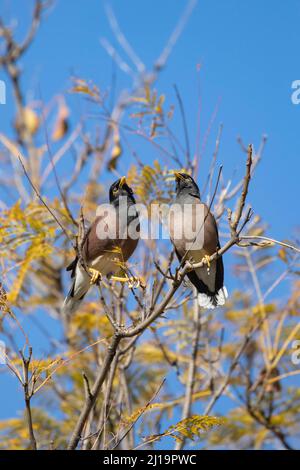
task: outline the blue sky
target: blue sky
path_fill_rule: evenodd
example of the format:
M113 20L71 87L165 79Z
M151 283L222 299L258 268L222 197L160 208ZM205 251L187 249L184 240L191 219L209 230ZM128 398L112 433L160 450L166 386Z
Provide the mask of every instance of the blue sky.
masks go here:
M168 104L175 103L173 84L177 84L184 99L192 147L195 142L197 107L197 89L196 64L201 64L202 124L202 137L218 102L218 112L211 134L211 141L213 145L219 123L223 123L224 129L220 152L220 160L224 165L224 175L229 176L241 167L242 155L236 141L237 135L241 135L245 143L252 142L258 146L262 134L268 134L268 140L263 161L256 175L251 194L251 201L256 211L269 221L272 234L278 238L288 236L297 222L299 190L298 185L300 140L298 134L300 123L300 107L291 103L291 82L299 78L298 39L298 24L300 16L300 1L290 0L288 4L269 0L263 1L214 0L209 2L200 0L157 83L158 90L166 95ZM99 41L101 37L112 38L101 0L78 1L58 1L43 23L37 39L26 55L24 84L28 92L28 99L38 95L39 87L45 102L59 92L66 92L70 87L69 74L91 79L101 87L107 88L111 78L111 60L101 46ZM170 0L145 2L132 1L113 1L112 3L120 24L126 36L146 65L150 66L160 53L180 15L186 2ZM30 13L29 5L33 2L2 0L1 7L5 17L19 17L19 31L24 32ZM8 89L8 104L0 109L1 126L5 128L11 124L12 100ZM118 70L117 80L120 87L128 83L128 77ZM0 79L5 78L1 70Z
M195 150L197 106L197 82L196 65L201 63L200 80L202 105L201 118L201 133L202 139L218 102L218 112L212 128L203 166L200 170L199 181L204 181L219 124L223 123L224 127L218 161L224 165L224 177L230 177L235 171L239 176L244 169L244 156L235 140L239 134L246 143L253 142L257 149L263 133L268 136L264 157L256 173L249 195L253 210L269 222L269 234L278 239L288 238L299 223L300 121L300 107L291 103L292 82L300 78L299 39L300 0L291 0L287 2L250 0L199 0L187 25L156 85L159 92L165 94L167 104L175 103L173 84L178 86L184 102L192 149ZM114 42L104 11L104 2L100 0L58 0L43 23L36 40L24 59L24 89L28 90L28 98L37 97L39 87L45 102L50 100L54 94L66 92L70 87L69 77L73 74L92 80L103 89L108 88L111 78L111 60L100 44L100 37L106 37ZM121 1L117 0L111 2L124 34L148 68L160 54L186 3L182 0ZM5 18L18 18L20 35L26 30L32 2L21 0L1 0L0 10ZM22 406L21 397L14 392L14 379L6 377L6 384L12 395L5 408L0 409L0 417L12 416ZM14 110L10 88L7 89L7 106L0 106L0 127L3 132L9 131ZM120 89L129 84L128 77L118 70L117 83ZM80 101L67 97L71 104L73 116L80 113ZM175 119L175 131L183 141L182 126ZM153 149L147 149L144 161L154 160ZM0 79L6 80L4 73L0 69Z

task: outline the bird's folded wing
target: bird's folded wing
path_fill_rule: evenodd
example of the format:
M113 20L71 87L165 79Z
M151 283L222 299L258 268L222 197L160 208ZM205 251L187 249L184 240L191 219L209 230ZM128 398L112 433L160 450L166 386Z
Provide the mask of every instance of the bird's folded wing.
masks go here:
M119 240L119 230L118 215L113 206L106 206L100 211L98 210L96 218L90 227L85 237L82 250L85 261L88 263L94 260L100 256L108 252L111 252L116 249L118 238Z

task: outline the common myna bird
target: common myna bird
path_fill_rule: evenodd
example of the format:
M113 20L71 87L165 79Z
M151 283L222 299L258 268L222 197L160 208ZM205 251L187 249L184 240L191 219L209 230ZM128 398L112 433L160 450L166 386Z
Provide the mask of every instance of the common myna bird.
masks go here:
M67 271L71 271L72 286L64 301L62 311L67 315L75 312L92 284L94 284L101 280L104 275L111 279L122 282L127 282L132 286L137 279L127 276L124 264L130 257L136 248L139 238L139 218L135 204L135 200L132 189L127 184L124 176L112 184L109 191L109 204L103 205L98 208L96 218L88 230L84 238L81 250L82 262L76 257L71 264L67 267ZM122 277L113 276L120 271L124 273Z
M175 172L176 186L176 198L170 214L170 234L178 259L190 260L194 263L198 263L205 259L206 263L203 267L187 272L187 276L198 292L198 301L200 306L207 309L212 309L218 306L224 305L226 299L228 295L224 282L224 270L222 256L210 263L208 258L220 248L217 225L214 217L205 204L201 201L199 188L191 176L185 173L179 172Z

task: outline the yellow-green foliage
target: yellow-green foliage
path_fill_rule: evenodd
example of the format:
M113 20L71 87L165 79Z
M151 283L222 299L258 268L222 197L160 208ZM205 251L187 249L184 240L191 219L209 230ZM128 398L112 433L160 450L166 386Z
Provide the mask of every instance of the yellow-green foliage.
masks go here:
M171 437L177 441L181 441L186 438L194 441L200 439L202 435L202 433L206 432L216 426L224 425L224 419L212 416L206 416L194 415L190 417L180 421L176 424L171 426L164 432L157 435L153 435L149 437L149 441L154 441L162 438L163 437Z
M16 302L24 282L26 276L34 261L49 257L53 249L53 241L56 232L56 228L53 223L49 223L49 214L39 203L31 203L23 209L20 201L9 209L2 212L0 219L0 252L2 259L6 262L8 267L13 268L14 274L11 287L8 293L8 300L12 303Z

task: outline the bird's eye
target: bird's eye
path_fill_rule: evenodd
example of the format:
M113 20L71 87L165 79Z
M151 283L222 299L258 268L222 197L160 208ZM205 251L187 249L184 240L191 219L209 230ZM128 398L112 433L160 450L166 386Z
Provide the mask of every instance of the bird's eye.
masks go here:
M118 187L115 187L113 190L113 194L117 194L118 192Z

